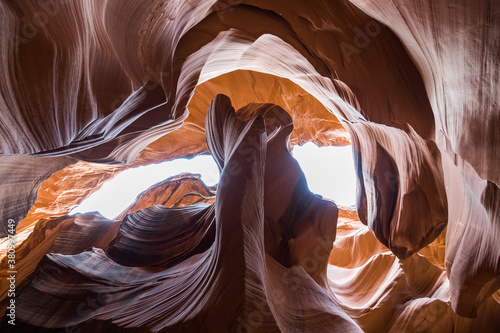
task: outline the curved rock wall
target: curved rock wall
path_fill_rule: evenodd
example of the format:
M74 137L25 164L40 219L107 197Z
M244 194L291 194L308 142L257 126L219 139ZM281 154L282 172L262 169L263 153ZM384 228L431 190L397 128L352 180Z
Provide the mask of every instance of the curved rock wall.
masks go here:
M405 304L396 302L400 316L383 318L397 327L409 327L408 320L446 304L446 330L466 330L473 326L451 312L467 317L491 318L498 306L500 279L499 213L498 114L500 11L495 0L441 2L437 1L312 1L154 1L110 0L97 2L53 0L45 1L0 1L1 45L0 116L0 206L3 226L12 218L25 239L45 217L65 214L95 187L125 167L206 152L204 119L208 102L220 91L231 96L245 121L258 110L277 111L271 104L243 107L250 102L278 104L288 110L298 127L291 137L294 143L313 141L322 144L346 144L349 140L337 121L350 133L358 176L358 215L380 243L369 252L364 244L348 261L329 258L331 263L344 263L351 269L372 263L360 275L366 275L376 260L387 262L385 273L409 278L411 262L421 261L419 252L434 263L428 277L439 276L439 288L411 295ZM283 290L282 281L267 278L287 271L309 280L306 289L336 303L375 309L385 308L359 295L359 300L347 298L341 286L328 295L326 288L327 258L311 272L301 264L318 241L310 237L319 230L333 236L335 231L314 228L330 215L310 215L304 222L277 199L264 193L263 203L273 202L277 213L254 212L268 217L266 224L245 216L243 238L264 228L264 238L243 242L245 251L266 249L256 257L254 270L239 266L242 282L251 277L254 301L265 306L262 325L289 331L295 325L311 325L307 317L327 303L304 304L299 292L284 303L298 305L305 316L297 321L283 313L299 308L278 309L271 299L267 288ZM71 164L61 175L78 174L83 165L77 160L127 166L83 166L89 175L81 185L58 176L41 185L51 174ZM280 124L291 120L278 111L265 131L270 138L280 133ZM252 314L243 291L233 318ZM229 147L212 146L211 151L218 159L222 172ZM345 307L345 312L367 331L379 324L364 320ZM215 130L208 143L236 145ZM103 254L96 250L73 260L100 260ZM220 251L203 259L208 268L218 255L229 255ZM32 323L40 324L52 314L47 312ZM52 265L66 261L51 254ZM403 259L403 271L390 267ZM76 186L84 195L67 195ZM399 258L384 255L386 247ZM163 327L163 323L149 323L147 327ZM285 192L301 197L292 187ZM494 322L480 326L493 330ZM417 294L430 300L410 299ZM268 176L275 171L265 163ZM388 294L405 294L399 288ZM113 317L110 310L100 320ZM225 127L214 123L206 129ZM380 280L379 291L388 290ZM266 207L256 202L248 207ZM448 287L449 297L440 292ZM336 312L336 318L350 319ZM373 299L385 300L381 293ZM247 166L257 173L258 166ZM445 266L447 279L441 278Z

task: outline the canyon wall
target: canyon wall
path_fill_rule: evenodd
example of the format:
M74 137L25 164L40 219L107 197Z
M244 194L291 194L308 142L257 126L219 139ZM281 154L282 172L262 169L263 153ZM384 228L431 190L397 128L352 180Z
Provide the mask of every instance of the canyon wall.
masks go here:
M10 220L17 225L18 281L18 319L34 331L37 326L56 328L78 325L87 330L111 328L219 331L355 331L494 331L499 325L500 279L499 158L500 8L497 1L346 1L152 1L113 0L99 1L0 1L0 69L0 185L2 307L7 304L7 251ZM217 189L208 189L193 178L167 180L137 200L128 210L112 221L93 213L68 217L69 211L113 176L127 168L210 152L217 161L222 177ZM357 175L357 214L311 194L300 169L289 153L290 146L310 141L320 145L352 145ZM74 312L88 298L98 301L89 311Z

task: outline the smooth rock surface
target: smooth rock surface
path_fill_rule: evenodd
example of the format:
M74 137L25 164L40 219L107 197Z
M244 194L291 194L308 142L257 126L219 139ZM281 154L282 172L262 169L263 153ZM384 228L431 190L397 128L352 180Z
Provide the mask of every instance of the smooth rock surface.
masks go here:
M183 1L179 0L27 1L0 1L0 168L0 253L5 259L9 218L18 225L19 286L23 291L20 320L47 327L63 326L95 319L81 326L86 330L115 328L207 330L204 321L218 324L210 329L252 329L264 331L339 331L358 326L365 331L492 331L499 327L500 278L499 159L500 9L497 1L347 1ZM106 181L126 168L209 152L218 159L223 177L211 209L201 204L175 208L147 207L167 199L152 193L169 189L158 187L136 203L138 210L113 222L96 215L65 217L69 211ZM353 214L335 208L331 202L311 196L296 164L289 155L290 145L309 141L324 145L352 145L358 177L357 221ZM147 260L140 248L151 241L148 226L167 234L162 241L189 244L178 253L169 253L168 258ZM190 212L188 237L174 237L159 221L175 210ZM241 166L250 178L232 178L227 163L247 157L226 155L245 144L253 159ZM87 293L97 296L102 292L115 296L99 300L100 308L78 314L68 310ZM150 295L159 306L145 316L146 301L131 305L143 295ZM229 95L242 120L235 120L228 101L220 96L208 107L218 93ZM134 267L139 258L151 265L168 265L167 270ZM292 293L283 273L302 285ZM53 303L31 304L35 296L50 297ZM95 241L86 240L82 233L103 232ZM121 257L130 250L138 255L130 263ZM216 299L235 305L226 313ZM179 299L192 300L187 309L174 302ZM173 298L171 293L185 285L192 285ZM236 209L237 228L228 221ZM312 200L306 208L291 203ZM121 244L116 227L125 232ZM222 286L235 291L232 299ZM201 269L186 274L194 264ZM60 303L62 294L72 301ZM105 254L115 245L114 256ZM59 267L73 267L70 274ZM175 287L165 290L163 281ZM31 275L39 263L40 272Z

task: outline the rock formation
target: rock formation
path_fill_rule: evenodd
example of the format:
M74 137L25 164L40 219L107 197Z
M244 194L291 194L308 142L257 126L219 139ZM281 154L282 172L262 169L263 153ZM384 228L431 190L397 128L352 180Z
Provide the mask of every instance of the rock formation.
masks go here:
M329 332L348 331L441 332L496 331L500 327L499 164L500 8L497 1L380 0L254 1L111 0L99 1L4 1L0 1L0 70L0 196L1 312L8 305L8 276L9 220L16 224L16 320L25 330L77 328L91 332L98 330L235 332L240 331ZM209 189L193 176L168 179L145 192L114 221L93 213L68 216L69 211L114 175L126 168L209 152L216 158L222 177L217 189ZM323 145L352 145L358 179L356 213L311 194L301 171L289 152L290 146L310 141ZM1 329L13 329L5 316Z

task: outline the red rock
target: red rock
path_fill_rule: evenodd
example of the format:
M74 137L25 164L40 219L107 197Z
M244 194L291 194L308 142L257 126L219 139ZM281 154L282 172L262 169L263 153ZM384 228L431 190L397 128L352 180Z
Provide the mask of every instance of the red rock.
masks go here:
M498 3L490 0L445 2L424 0L412 1L258 1L210 2L109 0L98 2L1 2L0 7L2 29L0 57L0 196L1 236L6 237L9 218L18 224L19 277L26 283L19 317L47 327L84 321L92 317L109 325L205 331L200 313L218 328L293 331L327 331L353 325L352 319L365 331L495 331L498 326L500 275L499 183L498 44L500 32ZM162 217L170 208L146 208L161 199L159 186L139 200L125 223L107 221L96 215L64 216L107 180L126 168L208 152L205 137L205 117L209 102L220 92L229 96L248 126L229 117L207 127L210 149L221 165L238 158L225 155L246 142L259 163L244 165L253 179L238 178L240 190L218 189L214 209L198 229L186 230L185 238L166 235L165 244L184 244L183 250L169 252L169 258L150 257L133 245L151 242L146 218ZM357 217L299 189L306 189L300 170L288 154L288 134L292 145L309 141L324 145L352 144L358 176ZM100 308L78 314L69 310L73 303L35 303L29 296L71 293L68 282L82 292L90 278L96 290L119 296L99 302ZM181 305L152 274L158 274L176 288L184 285L181 300L206 294L202 301ZM124 228L140 228L141 239L134 239L133 234L115 238L118 223ZM282 274L302 282L304 287L290 292ZM122 266L112 259L128 264L168 265L168 269ZM229 222L234 209L238 209L239 230ZM227 111L229 104L219 97L213 107ZM8 239L0 239L0 254L5 257ZM40 270L29 285L28 276L40 262ZM247 137L248 133L267 133L268 139ZM128 262L121 257L130 250L138 254ZM150 225L165 233L169 227L157 222ZM227 312L216 300L236 305ZM105 254L111 245L118 249L111 258ZM81 326L94 332L96 320ZM147 315L137 308L156 305ZM54 274L51 268L77 267ZM260 117L250 120L255 112L263 113L267 126ZM187 212L197 206L171 208ZM292 118L284 115L276 105L286 109ZM310 200L308 207L294 204ZM86 240L85 232L98 238ZM293 118L296 131L288 126ZM5 278L0 291L5 295Z

